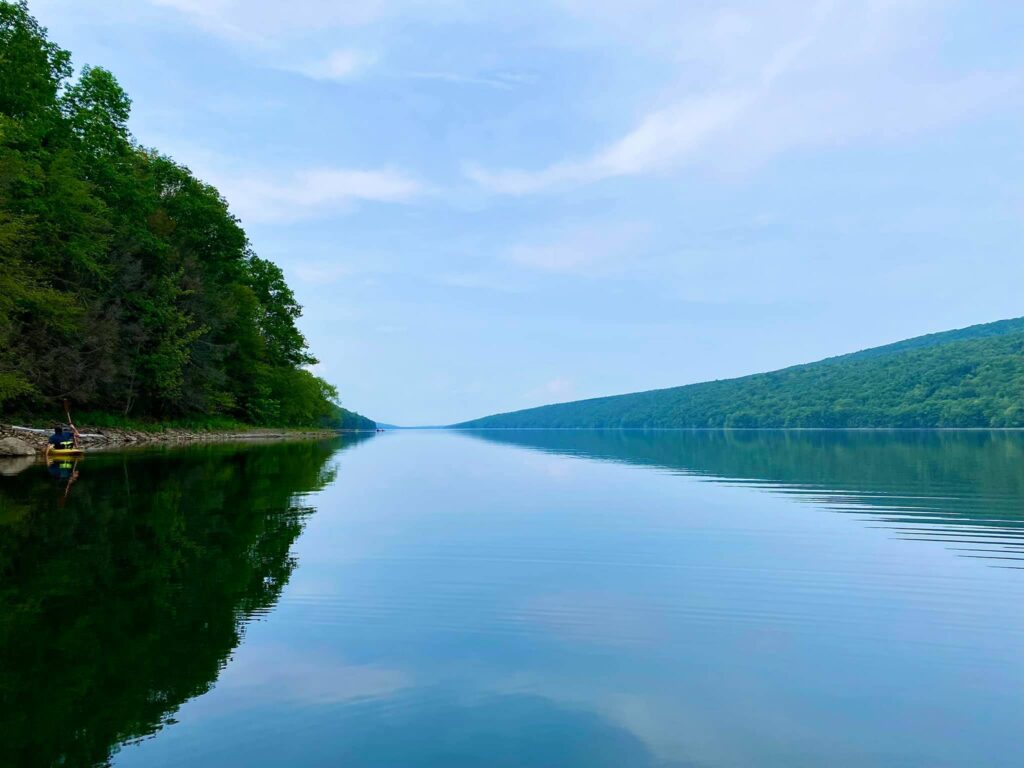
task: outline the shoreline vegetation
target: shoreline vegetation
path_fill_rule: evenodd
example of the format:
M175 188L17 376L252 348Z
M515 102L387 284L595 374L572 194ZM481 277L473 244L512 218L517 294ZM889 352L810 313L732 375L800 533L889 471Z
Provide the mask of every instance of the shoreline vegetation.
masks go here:
M918 337L891 344L766 373L657 390L543 406L476 419L452 426L456 429L577 428L688 429L1024 429L1024 318L1016 318Z
M178 446L200 443L213 443L330 440L349 434L364 434L371 431L366 429L316 429L255 427L246 425L193 427L146 424L133 427L98 427L87 423L80 428L82 448L89 453L138 447ZM33 461L43 454L51 430L35 425L7 424L0 424L0 461L25 457Z
M221 193L159 150L140 145L127 129L132 102L110 71L86 65L76 74L69 52L50 41L23 1L0 0L0 414L5 422L31 418L38 423L57 418L65 399L80 422L117 427L146 423L248 424L252 427L318 429L375 428L374 422L341 407L335 387L312 372L317 362L297 324L302 311L279 266L258 256Z

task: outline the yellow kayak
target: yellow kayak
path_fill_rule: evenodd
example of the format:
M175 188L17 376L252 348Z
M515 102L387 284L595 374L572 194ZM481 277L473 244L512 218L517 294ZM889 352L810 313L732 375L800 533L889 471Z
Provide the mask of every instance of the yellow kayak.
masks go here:
M85 453L84 449L78 448L74 448L72 449L51 449L48 455L55 458L64 457L82 457Z

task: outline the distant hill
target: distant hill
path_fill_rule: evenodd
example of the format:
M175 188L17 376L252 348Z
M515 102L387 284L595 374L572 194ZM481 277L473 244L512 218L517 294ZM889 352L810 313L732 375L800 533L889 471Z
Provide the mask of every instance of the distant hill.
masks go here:
M346 409L337 405L337 410L334 417L330 420L329 425L334 428L349 430L372 431L377 428L377 423L371 419L360 414Z
M1024 427L1024 317L924 336L772 372L665 389L558 404L490 416L454 425L458 428L569 428L577 427L652 428L844 428L870 427L917 428L964 427Z

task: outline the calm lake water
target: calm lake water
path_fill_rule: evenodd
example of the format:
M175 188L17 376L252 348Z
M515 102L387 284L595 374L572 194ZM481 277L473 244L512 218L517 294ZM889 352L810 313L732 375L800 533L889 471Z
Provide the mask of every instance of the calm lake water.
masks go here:
M543 431L455 433L393 432L365 440L94 455L74 467L0 465L0 766L339 766L709 768L836 766L1023 766L1024 754L1024 435L1007 433L674 433Z

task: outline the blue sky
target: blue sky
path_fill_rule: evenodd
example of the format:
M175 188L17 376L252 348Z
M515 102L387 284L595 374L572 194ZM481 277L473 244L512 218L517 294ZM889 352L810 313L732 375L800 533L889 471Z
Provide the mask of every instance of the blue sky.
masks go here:
M344 404L390 424L440 424L551 402L683 384L776 368L929 332L1024 314L1024 85L1024 3L973 0L695 1L527 0L515 3L399 0L30 0L30 8L76 61L112 69L134 100L133 130L140 143L161 149L222 190L259 253L280 263L306 311L301 325L321 363L316 370L339 387Z

